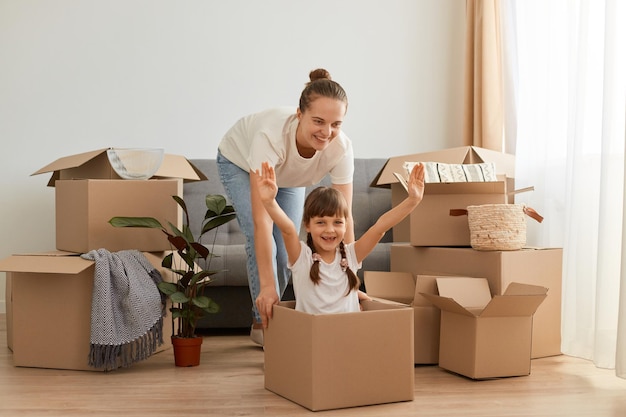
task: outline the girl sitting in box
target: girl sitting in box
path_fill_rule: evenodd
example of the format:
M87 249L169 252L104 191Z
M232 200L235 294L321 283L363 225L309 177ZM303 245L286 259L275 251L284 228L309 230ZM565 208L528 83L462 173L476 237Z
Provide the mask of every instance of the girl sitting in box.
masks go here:
M346 232L346 214L348 210L347 204L341 193L330 187L317 187L307 197L304 205L303 224L307 233L307 242L301 241L296 226L276 202L277 187L274 169L264 161L261 174L257 171L257 187L265 209L282 233L288 257L288 266L291 271L297 310L312 314L351 312L360 311L359 300L368 298L366 294L359 290L360 282L356 274L363 261L387 231L405 218L422 201L424 190L424 167L422 163L416 164L411 171L408 181L408 195L406 199L381 216L357 241L345 245L343 239Z

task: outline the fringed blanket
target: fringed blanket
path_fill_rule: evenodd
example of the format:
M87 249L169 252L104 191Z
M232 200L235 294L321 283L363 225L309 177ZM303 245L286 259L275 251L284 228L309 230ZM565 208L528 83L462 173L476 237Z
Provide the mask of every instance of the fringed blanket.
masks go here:
M89 366L109 371L121 367L127 367L152 355L163 342L163 328L164 304L161 294L156 285L163 278L141 252L134 250L121 251L112 253L104 249L99 249L83 254L83 258L95 261L95 270L92 303Z

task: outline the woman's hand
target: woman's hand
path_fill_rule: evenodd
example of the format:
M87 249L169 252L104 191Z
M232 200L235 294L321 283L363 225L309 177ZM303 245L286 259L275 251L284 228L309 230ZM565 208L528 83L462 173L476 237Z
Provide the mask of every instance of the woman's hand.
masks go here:
M268 327L268 323L272 316L273 310L273 306L279 302L278 294L275 288L261 288L259 295L255 301L257 309L261 317L262 325L263 330Z

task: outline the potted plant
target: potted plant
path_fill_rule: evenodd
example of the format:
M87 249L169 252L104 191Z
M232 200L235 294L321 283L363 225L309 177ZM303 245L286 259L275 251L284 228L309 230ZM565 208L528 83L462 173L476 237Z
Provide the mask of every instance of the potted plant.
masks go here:
M188 210L183 199L178 196L172 197L182 209L184 214L182 230L169 222L169 232L157 219L150 217L114 217L108 222L115 227L161 228L174 250L163 259L162 266L173 272L176 277L175 283L164 281L158 284L158 289L170 299L173 324L172 342L177 366L193 366L199 364L201 338L196 335L196 327L198 320L208 314L219 312L219 306L203 293L204 288L211 282L211 276L223 271L210 269L210 261L214 255L210 249L201 242L203 236L208 232L234 219L236 215L233 205L228 205L225 197L221 195L207 195L205 199L207 208L198 237L194 236L190 227ZM185 346L196 345L192 348L183 348L183 350L192 350L197 354L197 358L187 361L177 358L179 343ZM207 266L201 269L198 264L201 258Z

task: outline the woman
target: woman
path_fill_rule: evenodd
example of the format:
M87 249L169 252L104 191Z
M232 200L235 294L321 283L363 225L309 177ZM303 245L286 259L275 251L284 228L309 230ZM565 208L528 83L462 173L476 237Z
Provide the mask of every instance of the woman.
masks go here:
M264 208L256 187L250 187L251 179L256 182L263 162L267 161L275 168L278 190L276 201L294 223L300 226L302 215L305 187L317 183L329 173L332 186L342 193L350 209L352 204L354 161L352 144L349 138L340 130L348 105L346 93L340 85L331 79L330 74L325 69L315 69L309 75L310 81L302 91L298 107L295 112L289 108L274 108L243 117L226 133L218 148L217 162L220 179L237 213L237 218L246 239L248 281L253 302L253 323L251 331L252 340L263 346L263 330L271 317L273 305L278 303L289 281L290 275L287 265L287 257L280 230L275 227L269 215ZM351 209L346 219L346 244L355 239Z

